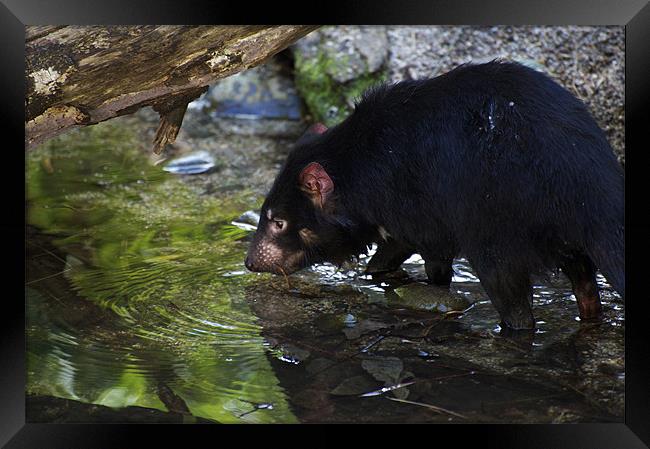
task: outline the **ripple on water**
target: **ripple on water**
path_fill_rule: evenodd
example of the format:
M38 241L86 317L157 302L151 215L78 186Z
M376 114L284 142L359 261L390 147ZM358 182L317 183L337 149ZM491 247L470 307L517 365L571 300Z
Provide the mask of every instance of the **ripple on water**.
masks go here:
M152 167L120 130L102 126L80 132L91 136L60 139L30 154L28 164L28 222L45 233L57 234L48 256L52 268L45 266L46 258L32 258L29 273L50 269L46 276L34 275L27 287L28 321L28 389L32 394L49 395L116 407L135 405L167 410L178 400L185 403L193 415L222 422L291 422L295 420L267 358L267 350L256 318L247 307L245 288L251 277L244 276L241 239L247 232L230 224L240 211L254 207L247 192L230 197L202 197L157 167ZM251 409L249 403L274 404L241 417ZM44 169L43 156L55 170L51 173ZM100 134L102 145L87 144Z

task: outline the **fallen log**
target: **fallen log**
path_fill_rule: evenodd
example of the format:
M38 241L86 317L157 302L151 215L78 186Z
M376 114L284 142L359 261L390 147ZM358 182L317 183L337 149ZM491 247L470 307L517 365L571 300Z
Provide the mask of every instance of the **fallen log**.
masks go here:
M161 115L161 121L154 143L154 152L160 152L166 143L172 143L179 130L188 103L197 98L216 80L260 64L318 26L291 25L281 26L34 26L26 28L26 88L25 145L27 150L62 132L76 127L89 125L134 112L144 106L151 106Z

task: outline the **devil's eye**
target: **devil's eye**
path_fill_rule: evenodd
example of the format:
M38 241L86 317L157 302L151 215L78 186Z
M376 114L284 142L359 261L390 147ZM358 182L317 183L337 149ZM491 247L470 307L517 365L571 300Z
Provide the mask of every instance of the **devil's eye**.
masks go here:
M273 222L275 226L278 230L282 230L284 228L285 224L286 223L282 220L273 220Z

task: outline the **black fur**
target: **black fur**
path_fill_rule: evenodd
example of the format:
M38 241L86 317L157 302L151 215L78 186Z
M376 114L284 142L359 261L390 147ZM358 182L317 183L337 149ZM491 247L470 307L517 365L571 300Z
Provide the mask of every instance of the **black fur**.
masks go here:
M381 225L390 235L369 266L377 271L395 268L413 252L421 253L427 265L427 273L433 282L444 285L451 281L451 261L460 254L467 258L506 325L515 328L532 328L530 275L559 267L568 272L588 271L580 279L593 281L593 270L597 267L620 294L624 297L624 175L605 137L582 102L544 74L516 63L496 61L478 65L463 65L439 77L382 86L368 91L348 119L321 135L310 137L290 154L263 207L282 213L298 227L310 227L323 239L303 265L322 260L340 260L346 255L358 254L370 241L381 241L376 230ZM322 211L311 203L296 184L301 169L313 161L320 163L334 182L334 197Z

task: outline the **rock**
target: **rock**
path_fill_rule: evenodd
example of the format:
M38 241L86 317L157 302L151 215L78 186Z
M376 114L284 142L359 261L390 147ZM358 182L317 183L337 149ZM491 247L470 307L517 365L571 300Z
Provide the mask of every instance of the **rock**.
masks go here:
M340 83L345 83L367 74L377 72L385 62L387 54L387 38L385 28L380 26L342 26L335 28L326 28L322 34L323 49L328 60L338 62L328 64L325 68L326 72L336 81Z
M259 118L254 120L237 118L228 118L224 117L215 119L216 128L226 134L248 136L258 136L274 138L286 138L294 140L298 138L304 131L307 127L303 121Z
M297 364L301 363L308 359L311 355L310 351L300 348L292 344L288 343L284 343L279 347L282 354L280 359L286 362Z
M174 160L164 166L162 170L175 174L182 174L186 175L191 174L198 174L208 172L216 166L214 158L207 151L200 151L194 153L188 154L180 158Z
M345 335L347 339L351 340L359 338L361 335L389 327L389 324L373 320L368 319L366 320L362 320L357 324L353 327L348 327L342 330Z
M336 82L345 83L364 75L378 71L385 63L388 52L388 42L386 34L386 28L382 26L355 26L326 27L319 31L312 32L304 38L296 42L293 48L294 53L298 54L303 58L311 59L318 58L320 53L324 53L328 63L324 68L325 72L331 76Z
M328 369L337 363L336 362L323 358L316 358L311 361L306 367L307 373L313 376L318 374Z
M238 217L234 222L235 223L244 224L250 226L252 226L255 230L259 222L260 218L258 213L252 210L248 210Z
M208 92L205 98L212 108L215 117L222 117L246 119L279 119L299 121L301 117L301 102L292 79L286 74L277 59L272 59L268 63L236 74L218 81Z
M302 120L302 101L286 67L279 58L273 58L268 63L236 74L221 80L211 87L206 94L189 105L189 112L199 116L208 112L217 128L228 134L295 138L301 134L306 127Z
M387 384L398 383L403 370L403 362L397 357L389 356L391 357L375 357L363 360L362 363L362 368L374 377L374 378Z
M322 122L329 126L337 124L351 113L355 102L367 88L385 80L385 64L388 51L385 26L340 26L338 27L327 27L313 33L296 43L292 48L295 60L295 68L296 84L314 120Z

